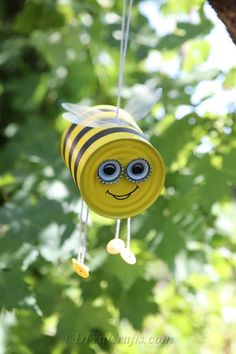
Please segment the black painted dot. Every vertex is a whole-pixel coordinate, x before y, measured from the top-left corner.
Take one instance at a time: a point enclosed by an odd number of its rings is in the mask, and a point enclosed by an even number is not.
[[[138,164],[135,164],[132,168],[132,173],[135,174],[141,174],[144,170],[144,168],[142,164],[136,163]]]
[[[114,165],[110,164],[107,165],[103,167],[105,168],[103,170],[105,174],[109,176],[114,175],[112,174],[116,171],[116,167]]]

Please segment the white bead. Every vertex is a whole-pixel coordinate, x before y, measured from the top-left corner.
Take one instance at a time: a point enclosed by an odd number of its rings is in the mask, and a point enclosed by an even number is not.
[[[110,254],[119,254],[121,250],[125,247],[125,244],[123,240],[119,239],[111,239],[113,240],[109,241],[106,247],[107,252]]]
[[[132,251],[126,248],[123,248],[120,253],[120,254],[122,258],[126,263],[131,264],[131,265],[136,263],[136,258]]]

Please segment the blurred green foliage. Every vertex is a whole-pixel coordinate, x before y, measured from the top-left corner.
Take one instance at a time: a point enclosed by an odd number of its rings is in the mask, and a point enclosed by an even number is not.
[[[198,84],[207,80],[220,80],[226,90],[234,88],[236,81],[235,67],[225,72],[204,67],[211,49],[207,36],[213,26],[203,11],[203,1],[172,0],[155,2],[164,21],[175,20],[174,29],[165,34],[157,33],[139,9],[145,2],[135,2],[132,15],[132,25],[126,66],[124,95],[131,95],[133,85],[151,80],[163,89],[163,96],[150,115],[140,124],[164,158],[167,173],[164,191],[156,203],[147,212],[133,219],[133,235],[132,246],[139,260],[135,266],[128,266],[118,257],[108,256],[104,249],[114,232],[114,224],[93,214],[89,234],[89,253],[87,262],[92,272],[88,280],[81,280],[71,271],[71,258],[76,252],[79,193],[61,159],[59,150],[60,138],[65,125],[62,119],[60,103],[64,101],[92,104],[115,104],[119,59],[119,43],[116,38],[120,27],[121,2],[109,0],[85,1],[22,0],[6,1],[0,3],[0,74],[1,120],[0,185],[1,197],[0,220],[0,303],[2,308],[0,326],[0,353],[33,354],[42,353],[73,353],[162,354],[235,353],[236,290],[235,285],[236,247],[235,220],[236,142],[235,109],[229,108],[228,114],[220,115],[215,112],[200,114],[192,96]],[[160,68],[148,68],[147,62],[151,54],[162,63]],[[176,75],[167,71],[173,60],[179,64]],[[189,109],[188,114],[179,116],[178,111],[183,105]]]

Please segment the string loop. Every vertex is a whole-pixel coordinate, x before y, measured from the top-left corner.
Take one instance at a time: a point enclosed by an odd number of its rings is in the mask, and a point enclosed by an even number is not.
[[[118,88],[117,103],[116,118],[119,123],[119,113],[121,96],[122,92],[124,69],[125,62],[127,50],[128,45],[129,31],[131,19],[131,12],[133,4],[133,0],[129,0],[128,12],[126,16],[126,6],[127,8],[126,0],[123,0],[122,7],[122,14],[121,29],[121,33],[120,54],[119,74],[118,81]]]

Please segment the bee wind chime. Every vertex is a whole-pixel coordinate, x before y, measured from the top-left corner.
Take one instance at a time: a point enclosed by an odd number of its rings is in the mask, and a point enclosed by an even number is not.
[[[130,248],[131,234],[131,218],[145,210],[152,205],[159,195],[162,189],[164,181],[164,165],[161,157],[157,150],[146,140],[143,133],[135,121],[144,118],[161,95],[161,89],[157,89],[151,93],[138,95],[131,98],[124,110],[120,108],[120,103],[122,87],[124,66],[126,56],[132,5],[133,0],[130,0],[127,15],[126,11],[126,1],[123,0],[122,22],[121,31],[122,35],[120,47],[120,59],[117,106],[101,105],[90,107],[67,103],[61,104],[67,112],[62,116],[71,123],[64,133],[61,145],[61,150],[64,161],[70,171],[75,183],[79,189],[82,200],[80,216],[78,256],[72,260],[73,268],[76,273],[86,279],[89,275],[89,268],[84,264],[86,253],[86,238],[89,209],[102,216],[116,220],[116,226],[115,237],[109,241],[106,248],[109,254],[120,254],[124,261],[130,264],[136,264],[136,258]],[[127,237],[125,242],[119,237],[120,221],[127,218]]]

